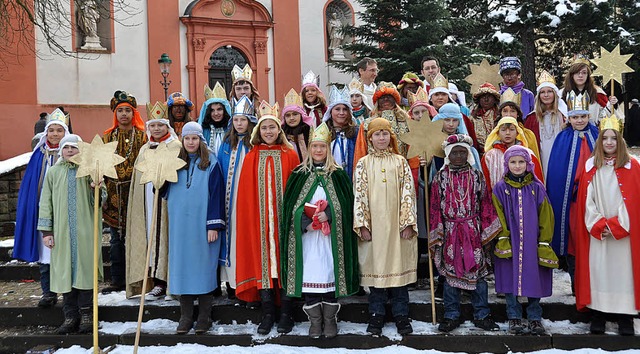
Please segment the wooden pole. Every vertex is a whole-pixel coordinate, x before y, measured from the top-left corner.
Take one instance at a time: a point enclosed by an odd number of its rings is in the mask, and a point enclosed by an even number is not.
[[[429,272],[430,286],[431,304],[432,320],[432,324],[436,325],[436,317],[435,296],[434,285],[433,272],[432,257],[430,248],[428,245],[428,256]],[[427,167],[426,164],[423,168],[423,174],[425,182],[424,194],[425,214],[425,227],[427,231],[427,243],[429,236],[429,193],[428,180]],[[427,160],[425,155],[425,160]]]
[[[159,193],[159,188],[155,188],[152,215],[152,219],[147,248],[145,265],[144,270],[145,270],[143,280],[139,310],[133,354],[137,354],[141,330],[141,325],[144,309],[145,298],[148,279],[148,270],[153,242],[155,238]],[[157,176],[161,176],[161,167],[158,167]]]
[[[100,214],[99,216],[100,192],[100,186],[99,182],[101,178],[98,161],[96,161],[96,170],[94,182],[94,232],[93,267],[93,353],[98,354],[101,352],[98,341],[98,284],[99,250],[101,246],[101,234],[98,229]]]

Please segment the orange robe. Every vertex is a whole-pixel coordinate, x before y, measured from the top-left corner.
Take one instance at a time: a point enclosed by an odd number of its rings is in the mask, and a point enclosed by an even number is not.
[[[271,146],[263,144],[252,148],[245,158],[240,176],[237,203],[238,216],[242,217],[242,221],[237,223],[237,253],[236,278],[237,282],[236,295],[239,299],[249,302],[260,301],[258,290],[276,288],[272,278],[280,278],[279,259],[279,227],[284,190],[288,179],[294,168],[300,163],[296,151],[280,144]],[[275,253],[275,264],[271,256]],[[272,234],[273,238],[268,237]]]

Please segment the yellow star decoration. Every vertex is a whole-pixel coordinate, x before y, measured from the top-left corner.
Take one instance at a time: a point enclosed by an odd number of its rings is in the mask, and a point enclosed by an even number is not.
[[[410,146],[407,156],[411,158],[422,154],[428,162],[433,156],[443,157],[444,159],[445,155],[442,146],[443,141],[447,139],[448,135],[442,131],[444,120],[430,121],[427,117],[419,121],[411,119],[406,120],[409,128],[409,132],[401,135],[399,139]]]
[[[117,173],[115,169],[115,166],[125,161],[124,157],[120,156],[115,153],[118,142],[114,141],[104,144],[99,135],[96,135],[90,144],[85,142],[78,142],[79,153],[71,158],[70,161],[78,165],[78,170],[76,176],[78,178],[86,176],[90,176],[93,181],[98,181],[104,176],[114,179],[118,179]]]
[[[146,149],[143,153],[143,160],[136,165],[136,169],[142,173],[140,180],[140,184],[151,182],[155,188],[161,188],[165,181],[170,182],[177,182],[177,171],[187,163],[178,157],[181,149],[169,149],[167,144],[162,143],[155,149]]]
[[[502,78],[499,73],[499,64],[490,65],[487,59],[483,59],[479,65],[472,64],[468,65],[472,73],[465,78],[467,82],[471,84],[471,93],[477,92],[481,85],[487,82],[491,83],[496,87],[498,87],[500,82],[502,82]]]
[[[591,74],[594,76],[603,76],[603,85],[612,80],[614,80],[621,84],[622,84],[622,74],[634,72],[634,70],[625,64],[632,56],[632,54],[622,55],[620,53],[620,45],[618,45],[609,53],[605,48],[601,47],[601,58],[590,60],[597,66],[596,70]]]

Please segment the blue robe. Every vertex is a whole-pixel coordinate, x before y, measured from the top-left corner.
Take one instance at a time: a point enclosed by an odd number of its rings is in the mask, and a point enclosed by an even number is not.
[[[42,146],[34,151],[27,165],[24,176],[19,189],[16,216],[16,223],[13,252],[12,257],[27,262],[35,262],[40,260],[39,249],[41,235],[37,228],[40,196],[41,190],[45,175],[48,169],[54,164],[58,157],[57,150],[47,150],[46,146]]]
[[[225,237],[221,239],[221,244],[219,260],[219,264],[227,267],[231,267],[231,242],[235,242],[230,237],[235,233],[232,229],[235,225],[235,220],[230,220],[234,206],[236,191],[237,186],[235,185],[236,175],[238,179],[242,165],[239,159],[244,157],[250,150],[240,141],[235,151],[228,141],[225,141],[220,148],[218,155],[218,159],[221,166],[222,174],[224,182],[226,199],[226,224],[227,228],[225,233]],[[232,153],[234,154],[233,169],[229,171],[232,157]]]
[[[178,295],[196,295],[209,293],[217,288],[219,283],[217,276],[218,257],[220,250],[220,240],[224,238],[225,221],[224,216],[224,189],[221,169],[214,155],[210,152],[209,157],[211,163],[207,169],[203,171],[197,166],[201,160],[198,156],[190,155],[190,161],[188,167],[178,171],[178,181],[168,185],[165,197],[167,201],[169,224],[169,275],[168,284],[170,293]],[[210,244],[207,240],[207,230],[218,230],[218,239]]]
[[[578,165],[580,148],[581,144],[580,133],[584,133],[586,137],[586,142],[592,152],[596,140],[598,136],[598,128],[590,122],[584,131],[576,131],[570,126],[561,131],[556,138],[550,153],[546,184],[549,200],[553,208],[555,220],[555,225],[554,236],[552,242],[552,246],[557,255],[566,255],[568,250],[569,240],[569,214],[571,202],[575,200],[577,188],[574,184],[576,171]]]
[[[339,139],[337,136],[339,133],[336,132],[336,137],[331,143],[331,149],[332,155],[336,161],[336,162],[341,161],[340,165],[341,165],[351,180],[353,179],[353,165],[354,155],[356,143],[358,132],[359,127],[356,127],[356,130],[352,138]],[[346,139],[346,145],[344,143]]]

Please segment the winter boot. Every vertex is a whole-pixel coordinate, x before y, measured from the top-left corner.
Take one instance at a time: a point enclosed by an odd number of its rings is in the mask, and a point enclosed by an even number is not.
[[[76,333],[78,330],[80,320],[76,317],[71,317],[69,318],[65,318],[65,320],[62,325],[58,328],[56,329],[55,333],[61,335],[65,335],[73,333]]]
[[[335,303],[323,302],[322,313],[323,311],[324,324],[324,328],[323,333],[326,338],[332,338],[336,337],[338,332],[337,325],[337,314],[339,311],[341,306],[339,303]]]
[[[410,334],[414,331],[413,330],[411,323],[411,319],[407,316],[401,315],[395,317],[395,320],[398,333],[399,334],[404,336]]]
[[[320,302],[315,304],[307,306],[307,305],[303,306],[303,310],[307,315],[309,319],[310,323],[309,333],[309,337],[316,339],[320,338],[322,334],[322,330],[323,312],[322,302]]]
[[[80,308],[79,313],[80,311],[80,321],[78,331],[78,333],[84,334],[85,333],[92,333],[93,327],[93,320],[92,307],[88,307],[86,308]]]
[[[193,316],[194,304],[195,296],[191,295],[181,295],[179,301],[180,299],[180,309],[181,313],[178,325],[176,332],[178,334],[185,334],[189,332],[193,326]]]
[[[263,314],[261,322],[257,330],[258,334],[265,335],[269,333],[275,322],[275,312],[274,293],[274,289],[264,289],[260,291]]]
[[[592,310],[592,317],[590,327],[590,332],[593,334],[603,334],[605,333],[606,325],[606,321],[605,314],[602,312],[594,310]]]
[[[620,335],[625,336],[631,336],[635,335],[633,319],[633,316],[624,314],[620,314],[619,313],[617,323],[618,321],[618,331]]]
[[[211,317],[212,304],[213,300],[213,295],[210,294],[198,295],[199,309],[197,321],[195,328],[195,334],[204,334],[210,329],[212,324]]]
[[[382,329],[384,325],[384,316],[382,315],[370,314],[370,317],[368,325],[366,331],[370,333],[374,336],[380,336],[382,332]]]
[[[281,296],[281,312],[280,317],[277,328],[277,333],[290,333],[295,325],[292,315],[292,300],[285,296]]]

